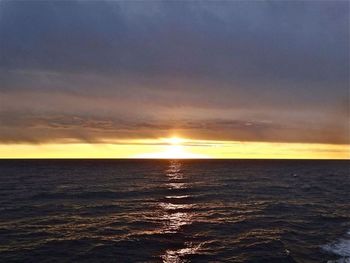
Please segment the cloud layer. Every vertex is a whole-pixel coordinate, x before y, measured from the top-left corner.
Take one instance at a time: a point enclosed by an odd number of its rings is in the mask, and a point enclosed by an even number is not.
[[[349,143],[349,3],[345,1],[266,2],[242,1],[139,2],[105,1],[0,1],[0,142],[43,142],[70,139],[94,142],[105,139],[116,140],[120,138],[151,138],[168,135],[175,132],[201,139],[335,143]]]

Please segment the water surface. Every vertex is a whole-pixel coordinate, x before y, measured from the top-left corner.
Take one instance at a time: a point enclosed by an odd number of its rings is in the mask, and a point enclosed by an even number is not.
[[[293,161],[239,160],[232,161],[214,160],[64,160],[1,160],[0,165],[0,262],[201,262],[350,262],[350,178],[348,161]]]

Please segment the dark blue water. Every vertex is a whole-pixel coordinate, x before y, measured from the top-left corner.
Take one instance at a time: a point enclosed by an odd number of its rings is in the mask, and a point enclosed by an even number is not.
[[[0,262],[270,262],[350,262],[350,256],[350,165],[349,161],[263,161],[243,160],[239,161],[201,160],[169,161],[113,160],[1,160],[0,165]]]

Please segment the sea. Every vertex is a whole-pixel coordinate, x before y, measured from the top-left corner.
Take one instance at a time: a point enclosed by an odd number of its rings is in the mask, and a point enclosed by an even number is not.
[[[197,262],[256,262],[277,263],[292,262],[309,263],[313,262],[350,263],[350,160],[328,160],[112,160],[0,160],[0,262],[159,262],[174,263]]]

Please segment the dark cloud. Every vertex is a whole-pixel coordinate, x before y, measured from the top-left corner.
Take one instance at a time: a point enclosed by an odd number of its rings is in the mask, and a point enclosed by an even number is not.
[[[169,132],[184,135],[190,137],[198,136],[203,139],[216,140],[264,141],[267,142],[285,142],[283,141],[314,143],[330,142],[338,144],[348,143],[347,134],[334,127],[325,128],[313,123],[296,124],[292,124],[284,122],[280,123],[266,122],[258,120],[232,120],[216,119],[194,120],[161,120],[149,121],[132,119],[130,120],[92,116],[60,115],[46,115],[11,112],[5,112],[0,115],[0,143],[15,143],[74,142],[80,141],[98,143],[106,142],[121,144],[120,139],[140,138],[140,134],[148,138],[156,138],[169,136]],[[220,136],[217,135],[220,130]]]
[[[189,2],[171,2],[139,3],[90,1],[86,2],[62,1],[2,1],[1,6],[1,19],[0,30],[2,54],[1,68],[33,68],[57,71],[72,71],[123,74],[127,73],[144,75],[155,74],[195,76],[201,77],[208,74],[212,77],[229,80],[233,77],[243,78],[252,76],[263,79],[278,78],[296,80],[327,80],[338,81],[347,79],[348,29],[348,3],[340,1],[332,4],[325,2],[297,2],[293,3],[263,2],[246,3],[242,2]]]
[[[349,143],[349,77],[349,1],[206,1],[153,1],[149,2],[97,1],[0,1],[0,112],[4,123],[0,128],[0,141],[42,141],[69,138],[93,141],[108,137],[153,137],[166,134],[175,129],[189,136],[206,138],[246,140]]]

